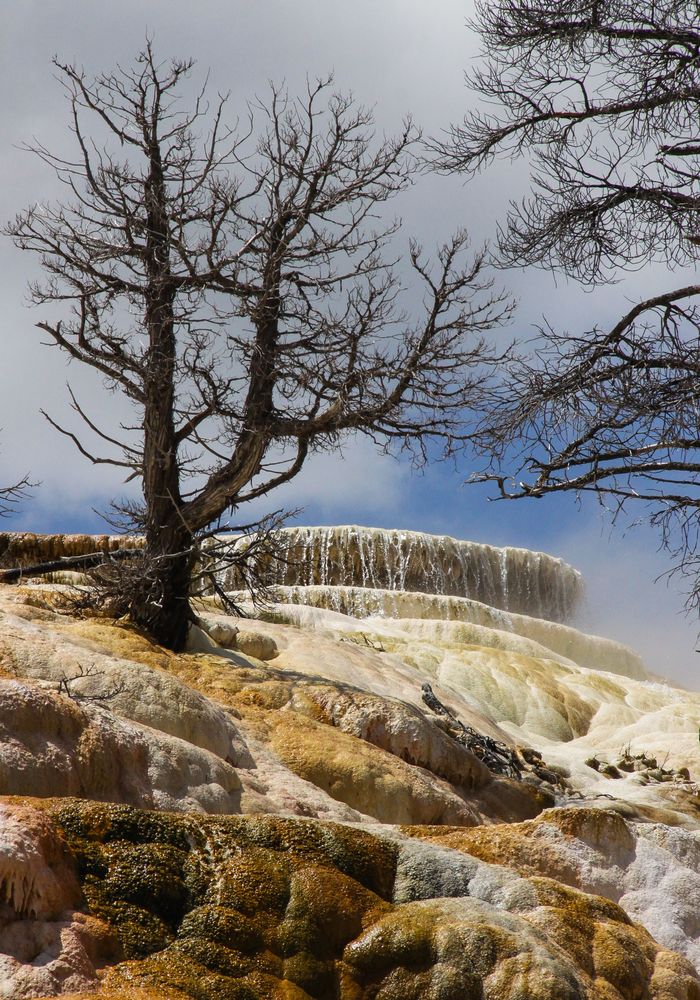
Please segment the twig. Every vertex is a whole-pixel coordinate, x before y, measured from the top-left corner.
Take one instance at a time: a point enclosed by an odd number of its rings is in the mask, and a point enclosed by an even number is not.
[[[77,674],[72,677],[63,674],[59,680],[57,691],[74,701],[104,702],[110,700],[123,692],[126,688],[125,682],[121,682],[103,694],[88,695],[73,690],[70,685],[82,678],[97,677],[104,676],[104,672],[95,670],[94,666],[86,668],[79,664]]]

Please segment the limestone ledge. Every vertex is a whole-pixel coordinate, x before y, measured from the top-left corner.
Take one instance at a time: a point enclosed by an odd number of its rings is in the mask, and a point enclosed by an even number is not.
[[[583,597],[584,587],[580,573],[560,559],[544,553],[513,547],[498,548],[484,543],[413,531],[347,525],[323,527],[287,527],[277,534],[282,558],[269,566],[276,583],[286,586],[352,587],[456,596],[475,600],[503,610],[559,621],[571,620]],[[225,590],[240,587],[234,571],[224,571],[219,582]],[[246,545],[246,538],[231,537],[232,546]]]
[[[571,620],[584,595],[581,575],[562,560],[540,552],[514,547],[498,548],[487,544],[416,532],[348,526],[335,527],[287,528],[278,531],[278,545],[282,558],[269,564],[269,574],[279,586],[300,585],[342,586],[409,591],[469,598],[508,611],[556,621]],[[138,547],[143,541],[135,537],[75,535],[45,535],[0,532],[0,565],[26,565],[99,551],[112,551],[121,546]],[[219,582],[228,591],[240,586],[234,571],[223,570]],[[229,536],[232,547],[246,547],[247,537]]]
[[[633,650],[617,641],[584,633],[572,626],[524,615],[504,612],[478,601],[459,597],[367,588],[316,586],[275,587],[274,593],[280,615],[303,624],[310,616],[301,617],[299,606],[323,609],[366,622],[365,631],[393,625],[417,637],[434,638],[441,644],[473,645],[504,649],[557,660],[644,680],[648,676],[641,657]],[[232,594],[234,600],[245,603],[248,596],[245,592],[237,591]]]

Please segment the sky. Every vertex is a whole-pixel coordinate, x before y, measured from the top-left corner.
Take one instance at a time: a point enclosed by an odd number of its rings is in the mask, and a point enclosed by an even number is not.
[[[245,113],[246,101],[265,90],[268,81],[285,82],[291,93],[303,90],[306,78],[333,72],[337,86],[373,108],[380,128],[392,133],[409,113],[428,135],[436,135],[460,118],[474,98],[465,88],[464,73],[478,53],[478,38],[465,26],[473,5],[465,0],[440,0],[439,6],[413,0],[358,0],[348,5],[319,0],[187,0],[121,0],[117,5],[86,0],[4,0],[0,53],[0,173],[0,222],[36,201],[51,202],[64,194],[48,168],[20,146],[36,138],[54,151],[70,150],[65,96],[51,66],[52,56],[84,66],[89,74],[131,62],[149,36],[161,57],[194,57],[196,81],[209,72],[210,89],[228,92],[233,113]],[[680,613],[683,599],[675,583],[653,582],[670,568],[651,529],[612,524],[593,501],[578,506],[573,496],[515,503],[490,500],[488,488],[463,485],[476,463],[434,464],[416,474],[407,463],[377,454],[365,439],[354,439],[339,452],[313,456],[301,476],[269,499],[269,506],[304,507],[297,524],[361,524],[442,533],[483,542],[543,550],[563,558],[584,572],[588,597],[580,619],[585,629],[625,641],[641,652],[655,673],[700,689],[700,659],[695,652],[697,624]],[[98,512],[125,491],[116,471],[90,465],[39,415],[42,408],[59,420],[70,421],[65,385],[67,379],[106,427],[125,417],[124,405],[87,372],[67,366],[61,354],[45,345],[35,324],[47,316],[27,306],[26,285],[37,273],[35,263],[3,237],[0,241],[0,482],[13,481],[27,471],[40,484],[5,529],[41,531],[104,531]],[[476,247],[492,237],[510,199],[528,190],[524,166],[499,165],[473,181],[424,175],[400,204],[406,237],[415,234],[428,245],[446,239],[457,226],[466,226]],[[554,324],[572,329],[614,317],[625,299],[664,281],[664,274],[646,272],[614,286],[589,293],[541,271],[513,271],[497,278],[518,300],[518,311],[504,336],[528,339],[544,313]]]

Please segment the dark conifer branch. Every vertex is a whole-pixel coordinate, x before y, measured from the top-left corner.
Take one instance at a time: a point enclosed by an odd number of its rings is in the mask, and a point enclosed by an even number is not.
[[[592,286],[618,277],[620,272],[654,262],[695,269],[700,259],[700,130],[700,11],[697,3],[675,0],[639,4],[628,0],[482,0],[477,3],[477,26],[484,44],[484,59],[470,80],[492,109],[471,112],[431,147],[438,169],[474,173],[496,157],[529,156],[534,195],[511,207],[499,236],[500,265],[533,265],[557,269]],[[504,498],[540,497],[560,492],[593,492],[616,514],[627,508],[639,510],[657,527],[680,572],[693,576],[700,565],[700,286],[693,276],[666,292],[637,302],[609,327],[572,332],[544,327],[530,354],[514,360],[503,386],[492,394],[478,438],[491,463],[477,479],[493,481]],[[690,601],[697,605],[700,593],[694,581]]]

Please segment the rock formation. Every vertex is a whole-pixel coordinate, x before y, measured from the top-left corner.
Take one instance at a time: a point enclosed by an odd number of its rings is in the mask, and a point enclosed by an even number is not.
[[[561,560],[543,553],[513,547],[499,548],[485,544],[416,532],[344,526],[340,527],[286,528],[279,532],[280,559],[270,567],[278,585],[295,587],[354,588],[464,597],[484,603],[494,608],[556,621],[568,620],[573,616],[583,596],[582,575]],[[237,586],[236,577],[231,575],[222,580],[224,589],[235,590]],[[246,539],[232,539],[232,544],[246,544]]]
[[[622,646],[577,632],[569,624],[491,606],[451,585],[466,572],[459,560],[431,577],[416,555],[432,550],[424,535],[408,540],[402,578],[391,555],[363,581],[344,569],[326,583],[286,581],[277,603],[234,621],[212,600],[200,602],[189,653],[174,654],[154,646],[126,623],[74,615],[67,586],[40,582],[0,587],[0,997],[147,1000],[419,1000],[700,1000],[700,801],[697,752],[700,696],[648,679],[639,658]],[[94,542],[87,535],[46,543],[52,554],[81,555]],[[518,766],[501,772],[482,747],[504,747]],[[569,588],[569,613],[581,586],[574,572],[551,559]],[[469,546],[438,539],[431,552],[465,553]],[[44,557],[42,538],[28,537],[31,562]],[[356,529],[326,530],[334,545]],[[391,584],[413,587],[420,583],[439,592],[388,589]],[[566,601],[549,596],[551,619]],[[399,552],[403,533],[386,533]],[[542,611],[542,592],[526,610]],[[513,568],[528,560],[509,555]]]

